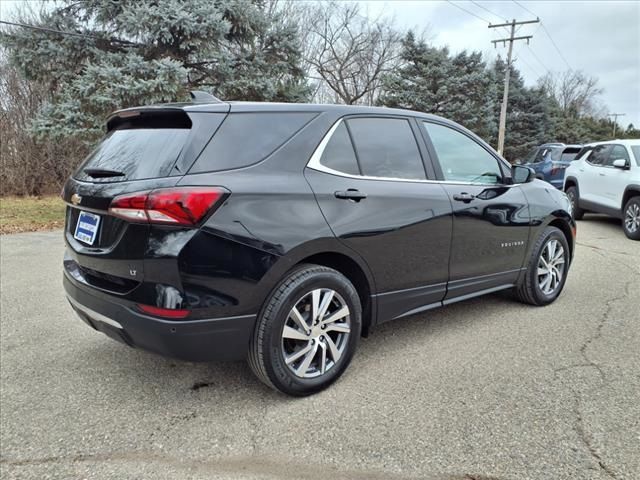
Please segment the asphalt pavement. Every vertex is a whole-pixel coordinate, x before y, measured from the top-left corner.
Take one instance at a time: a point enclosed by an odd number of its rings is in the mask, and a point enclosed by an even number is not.
[[[588,216],[578,223],[578,249],[563,295],[552,305],[541,309],[523,305],[502,294],[479,298],[385,325],[361,342],[354,361],[340,381],[326,391],[309,398],[291,399],[268,389],[255,379],[245,363],[194,364],[167,359],[123,346],[94,331],[74,317],[61,289],[61,260],[64,247],[61,232],[18,234],[1,237],[0,404],[0,477],[4,479],[372,479],[514,480],[527,479],[640,479],[640,243],[626,239],[618,221],[601,216]]]

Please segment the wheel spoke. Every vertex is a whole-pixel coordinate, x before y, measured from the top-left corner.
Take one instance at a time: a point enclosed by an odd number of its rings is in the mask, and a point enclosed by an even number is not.
[[[289,317],[290,318],[301,328],[302,328],[305,333],[309,332],[310,328],[309,327],[300,313],[296,306],[294,306],[291,311]]]
[[[317,289],[312,291],[312,301],[311,318],[311,322],[312,324],[316,321],[318,320],[319,306],[320,300],[321,290]]]
[[[326,369],[327,351],[327,347],[322,341],[319,345],[320,349],[320,367],[319,369],[321,374],[324,374]]]
[[[549,273],[549,272],[548,268],[544,268],[538,267],[537,271],[537,275],[539,276],[544,275]]]
[[[350,333],[350,327],[348,324],[344,323],[331,323],[333,324],[329,324],[326,328],[326,331],[332,331],[342,333]]]
[[[345,305],[338,310],[332,314],[326,319],[322,322],[323,324],[327,325],[343,318],[349,315],[349,311],[348,307]]]
[[[308,335],[301,331],[285,325],[282,336],[285,338],[297,340],[307,341],[309,339]]]
[[[289,365],[296,361],[304,355],[308,353],[313,347],[313,346],[310,342],[309,344],[297,352],[288,357],[285,358],[285,363]]]
[[[333,299],[335,291],[329,289],[324,295],[320,304],[318,316],[316,320],[322,321]]]
[[[334,363],[337,362],[341,355],[341,354],[332,338],[328,335],[325,335],[325,340]]]
[[[318,344],[314,343],[311,347],[311,351],[307,353],[303,360],[295,371],[297,375],[302,376],[306,373],[311,363],[316,355],[318,348]]]

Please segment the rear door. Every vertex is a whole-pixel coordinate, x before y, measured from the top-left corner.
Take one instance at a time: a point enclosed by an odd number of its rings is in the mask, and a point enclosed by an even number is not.
[[[436,304],[445,296],[452,226],[450,202],[442,186],[428,181],[428,176],[433,177],[431,164],[423,162],[424,148],[419,147],[417,126],[411,119],[403,117],[381,116],[352,116],[339,121],[329,132],[310,161],[305,173],[325,217],[336,236],[365,259],[374,275],[378,297],[378,316],[382,321],[417,312]]]
[[[486,148],[465,132],[448,125],[424,121],[421,125],[433,150],[439,177],[451,200],[454,215],[450,262],[450,277],[446,299],[457,298],[515,283],[523,265],[529,237],[529,209],[527,201],[519,185],[507,184],[499,160]]]
[[[625,189],[630,182],[631,170],[613,167],[614,160],[624,160],[627,165],[631,165],[631,160],[626,147],[620,144],[613,144],[611,152],[604,166],[604,180],[602,183],[602,188],[600,193],[602,204],[610,209],[622,210],[622,200]]]
[[[605,145],[599,145],[595,146],[583,164],[583,171],[580,172],[579,181],[579,191],[580,199],[589,202],[599,205],[606,205],[606,192],[608,188],[607,183],[607,170],[606,166],[612,149],[612,145],[607,144]]]

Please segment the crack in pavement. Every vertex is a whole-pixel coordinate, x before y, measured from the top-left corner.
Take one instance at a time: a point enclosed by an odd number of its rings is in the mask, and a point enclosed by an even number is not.
[[[604,311],[594,333],[587,338],[580,347],[580,353],[585,362],[561,367],[553,369],[556,379],[558,372],[570,370],[583,367],[596,369],[601,379],[601,384],[596,388],[603,388],[606,384],[606,375],[602,367],[594,360],[589,357],[588,350],[589,346],[602,337],[604,327],[609,319],[614,303],[618,302],[627,298],[630,293],[630,288],[634,281],[633,279],[625,283],[624,294],[606,300]],[[575,429],[584,445],[587,449],[591,457],[595,459],[601,470],[608,476],[614,479],[618,478],[615,472],[610,466],[606,464],[596,447],[591,436],[585,427],[585,423],[580,410],[580,392],[573,388],[569,387],[573,394],[575,401],[573,411],[576,418]]]

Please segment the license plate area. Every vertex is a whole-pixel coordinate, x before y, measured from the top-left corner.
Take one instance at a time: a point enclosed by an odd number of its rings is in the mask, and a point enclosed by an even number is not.
[[[79,214],[74,233],[74,238],[88,245],[93,245],[97,236],[98,231],[101,218],[100,216],[89,212],[81,211]]]

